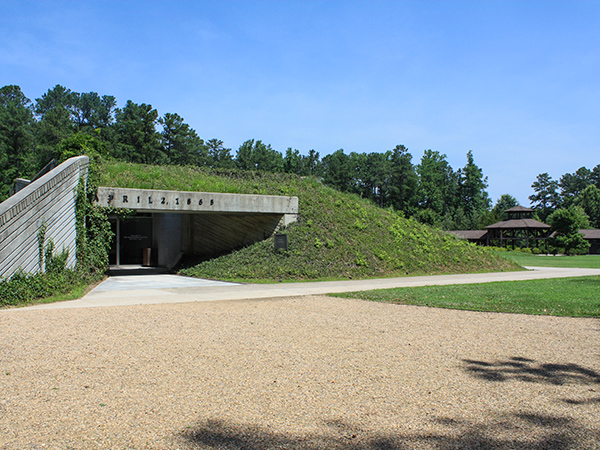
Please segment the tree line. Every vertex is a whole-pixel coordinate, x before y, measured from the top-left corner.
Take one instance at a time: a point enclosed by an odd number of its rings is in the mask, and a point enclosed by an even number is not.
[[[556,181],[547,173],[539,174],[532,186],[534,194],[529,197],[530,202],[541,220],[547,220],[556,210],[580,208],[588,217],[590,226],[600,229],[600,163],[592,169],[582,167],[573,173],[565,173]]]
[[[191,165],[216,169],[233,169],[290,173],[302,176],[315,176],[331,187],[370,199],[381,207],[392,208],[421,222],[447,229],[478,229],[503,219],[503,211],[518,204],[510,194],[503,195],[493,207],[487,191],[488,183],[481,168],[475,163],[472,151],[467,152],[465,166],[455,170],[451,167],[445,154],[427,149],[416,164],[407,148],[401,145],[385,152],[345,153],[342,149],[323,157],[313,149],[302,155],[298,149],[287,148],[283,154],[260,140],[250,139],[241,144],[235,153],[217,138],[205,140],[176,113],[159,114],[150,104],[138,104],[130,100],[120,109],[115,97],[94,92],[78,93],[58,84],[33,102],[25,96],[18,85],[8,85],[0,88],[0,200],[6,199],[14,180],[19,177],[31,177],[52,159],[60,160],[78,153],[83,146],[94,148],[109,157],[134,163]],[[535,193],[530,199],[543,221],[552,211],[572,204],[579,205],[596,216],[592,209],[593,200],[598,198],[600,165],[592,170],[580,169],[574,174],[566,174],[556,183],[546,174],[539,175],[533,186]]]

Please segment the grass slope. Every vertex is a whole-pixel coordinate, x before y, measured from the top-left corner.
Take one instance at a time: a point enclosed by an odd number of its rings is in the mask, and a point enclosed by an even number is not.
[[[545,315],[583,317],[600,317],[600,298],[598,294],[600,286],[600,276],[584,277],[544,280],[537,280],[444,286],[434,286],[365,291],[330,295],[337,297],[356,298],[374,301],[476,311],[519,313],[535,315]]]
[[[234,171],[210,171],[193,167],[165,166],[148,166],[116,162],[104,162],[101,168],[101,185],[117,187],[297,196],[299,200],[300,220],[286,229],[290,246],[288,252],[274,253],[273,238],[182,270],[185,275],[227,280],[262,281],[285,281],[380,277],[404,275],[451,273],[520,269],[516,264],[483,248],[469,244],[443,232],[404,218],[389,210],[383,210],[356,196],[345,194],[325,186],[313,177],[305,178],[292,175]]]

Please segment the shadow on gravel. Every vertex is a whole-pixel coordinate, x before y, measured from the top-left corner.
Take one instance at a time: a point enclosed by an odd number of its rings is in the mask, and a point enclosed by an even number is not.
[[[507,360],[489,362],[464,359],[464,370],[475,377],[494,382],[499,382],[515,380],[536,383],[543,383],[555,385],[574,384],[591,385],[600,383],[600,373],[576,364],[554,364],[550,363],[542,364],[530,359],[519,357],[514,357]]]
[[[587,399],[578,399],[580,400],[572,399],[564,399],[563,402],[564,402],[571,405],[599,405],[600,407],[600,396],[596,397],[595,397]]]
[[[467,420],[448,418],[438,418],[428,425],[435,425],[437,432],[396,434],[367,430],[340,420],[328,421],[324,423],[325,431],[318,434],[277,433],[265,427],[230,423],[223,420],[206,420],[182,435],[191,449],[201,449],[259,450],[277,448],[315,450],[319,449],[348,450],[383,450],[428,449],[444,450],[473,449],[560,450],[583,449],[597,449],[597,444],[600,440],[600,431],[583,428],[572,418],[529,413],[503,414],[487,421],[476,422]]]

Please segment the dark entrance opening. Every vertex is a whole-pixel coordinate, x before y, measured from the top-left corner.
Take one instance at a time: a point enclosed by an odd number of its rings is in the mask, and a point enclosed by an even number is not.
[[[145,261],[147,265],[156,265],[156,252],[148,252],[152,247],[153,237],[152,216],[149,214],[138,214],[134,216],[124,219],[114,218],[110,219],[111,226],[114,236],[109,255],[109,264],[114,265],[142,265]],[[147,261],[149,255],[151,260]]]

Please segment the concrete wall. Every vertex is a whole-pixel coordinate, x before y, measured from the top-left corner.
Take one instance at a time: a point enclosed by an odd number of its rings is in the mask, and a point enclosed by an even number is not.
[[[38,262],[38,244],[37,235],[42,223],[46,223],[46,244],[51,237],[55,245],[55,254],[65,249],[69,249],[69,256],[66,267],[73,267],[76,262],[76,241],[75,210],[76,190],[80,177],[87,177],[88,157],[80,156],[68,160],[27,186],[0,204],[0,277],[11,277],[19,268],[28,273],[37,273],[40,269]]]
[[[234,249],[240,248],[265,239],[272,235],[279,225],[282,218],[282,214],[194,214],[191,219],[191,250],[194,254],[209,257],[216,256]]]
[[[185,229],[185,215],[170,213],[153,214],[153,247],[158,251],[158,265],[162,267],[172,267],[178,262],[184,251]]]

